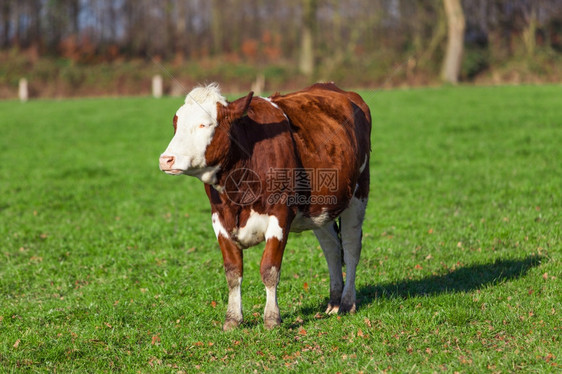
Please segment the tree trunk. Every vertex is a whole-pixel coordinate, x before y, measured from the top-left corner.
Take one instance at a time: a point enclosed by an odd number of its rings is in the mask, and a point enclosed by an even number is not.
[[[448,26],[448,39],[446,53],[442,70],[442,77],[444,81],[454,84],[458,82],[462,59],[464,42],[465,20],[460,0],[443,0]]]
[[[315,66],[314,41],[314,33],[316,26],[316,18],[317,0],[303,0],[303,18],[302,23],[301,46],[301,50],[299,66],[300,72],[309,77],[310,77],[314,74]]]
[[[211,0],[211,11],[212,17],[211,22],[212,32],[213,48],[213,52],[216,56],[222,54],[222,47],[223,37],[222,33],[223,27],[221,3],[223,3],[219,0]]]
[[[533,57],[535,49],[536,43],[537,19],[537,13],[534,4],[531,4],[531,9],[530,13],[527,17],[527,26],[523,32],[523,38],[527,53],[529,57]]]
[[[187,30],[187,16],[186,5],[182,0],[176,4],[177,20],[176,18],[175,30],[174,43],[175,41],[174,52],[182,56],[187,55],[187,37],[188,39]]]

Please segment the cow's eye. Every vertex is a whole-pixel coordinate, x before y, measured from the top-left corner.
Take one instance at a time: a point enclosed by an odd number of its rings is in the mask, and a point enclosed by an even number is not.
[[[174,134],[176,133],[177,129],[177,123],[178,117],[176,114],[173,119]]]
[[[203,124],[201,124],[197,127],[202,128],[204,128],[207,127]]]

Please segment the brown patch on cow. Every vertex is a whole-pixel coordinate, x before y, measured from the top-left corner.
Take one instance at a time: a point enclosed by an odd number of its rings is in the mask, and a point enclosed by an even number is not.
[[[232,243],[232,241],[220,235],[219,234],[218,240],[221,251],[223,258],[223,263],[227,279],[230,285],[231,280],[237,280],[238,278],[243,276],[243,255],[242,250]]]
[[[233,124],[246,115],[252,101],[253,95],[251,91],[247,96],[230,103],[226,107],[217,102],[217,126],[212,140],[206,150],[205,157],[208,165],[213,166],[219,164],[223,165],[231,156],[230,152],[233,139],[231,133]]]
[[[272,287],[276,286],[279,280],[279,276],[281,269],[282,259],[286,242],[286,240],[280,240],[276,238],[267,239],[266,247],[262,256],[260,267],[260,272],[263,282],[266,287]]]

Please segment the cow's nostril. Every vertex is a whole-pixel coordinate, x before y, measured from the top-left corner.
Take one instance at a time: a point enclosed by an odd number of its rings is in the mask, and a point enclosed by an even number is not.
[[[159,160],[159,162],[161,170],[170,170],[173,165],[175,161],[175,157],[173,156],[161,156]]]

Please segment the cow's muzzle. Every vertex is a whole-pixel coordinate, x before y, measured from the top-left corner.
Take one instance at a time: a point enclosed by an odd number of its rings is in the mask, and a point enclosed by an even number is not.
[[[174,174],[172,175],[182,174],[181,170],[173,169],[174,164],[175,162],[175,158],[174,156],[170,156],[162,155],[159,159],[159,165],[160,169],[168,174]]]

